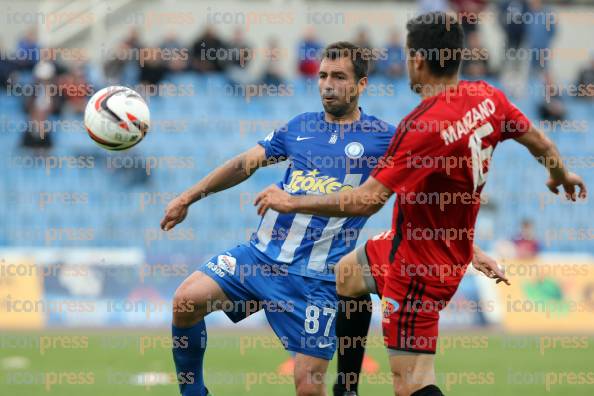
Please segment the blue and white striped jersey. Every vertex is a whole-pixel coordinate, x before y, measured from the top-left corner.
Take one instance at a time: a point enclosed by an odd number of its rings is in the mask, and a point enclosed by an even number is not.
[[[362,112],[360,119],[352,124],[340,124],[325,122],[324,113],[302,113],[258,143],[264,147],[268,158],[280,159],[285,158],[289,161],[289,166],[279,186],[291,194],[326,194],[356,187],[365,181],[388,148],[396,127]],[[332,269],[342,256],[354,249],[359,234],[368,218],[362,217],[341,218],[316,216],[304,214],[281,214],[269,209],[263,217],[257,230],[252,236],[250,242],[256,253],[263,261],[273,264],[286,265],[289,272],[315,278],[335,281]]]

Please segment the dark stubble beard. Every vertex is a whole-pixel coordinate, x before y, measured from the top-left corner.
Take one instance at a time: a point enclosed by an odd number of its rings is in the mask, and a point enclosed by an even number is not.
[[[323,107],[325,112],[337,118],[343,117],[345,115],[353,111],[357,107],[358,99],[358,95],[357,95],[350,98],[350,101],[339,103],[331,104],[327,104],[322,101]]]

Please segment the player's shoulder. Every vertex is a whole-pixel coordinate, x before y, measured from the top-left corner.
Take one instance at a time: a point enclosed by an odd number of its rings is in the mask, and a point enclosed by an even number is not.
[[[500,89],[484,80],[476,80],[472,81],[468,80],[461,80],[459,86],[460,92],[466,96],[489,97],[494,98],[499,101],[507,101],[507,98],[504,92]]]
[[[393,136],[396,130],[396,126],[371,114],[363,113],[359,122],[359,123],[363,132],[368,132],[384,136],[389,137]]]

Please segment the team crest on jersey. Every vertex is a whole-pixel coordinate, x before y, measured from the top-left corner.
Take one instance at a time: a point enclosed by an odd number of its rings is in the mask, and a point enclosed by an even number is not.
[[[353,186],[344,184],[338,181],[337,177],[323,176],[318,176],[321,172],[315,169],[307,172],[300,170],[296,170],[292,172],[289,184],[284,187],[285,191],[293,193],[300,192],[307,192],[317,194],[329,194],[340,191],[348,190],[353,188]]]
[[[236,266],[236,258],[233,257],[228,255],[219,255],[217,259],[217,266],[224,271],[230,274],[234,274]]]
[[[352,142],[348,144],[347,144],[345,148],[345,153],[349,158],[354,159],[356,159],[361,158],[364,152],[364,148],[362,144],[358,142]]]
[[[391,298],[387,297],[383,297],[381,301],[383,317],[382,323],[389,323],[390,321],[390,315],[397,311],[399,307],[399,303],[395,300]]]

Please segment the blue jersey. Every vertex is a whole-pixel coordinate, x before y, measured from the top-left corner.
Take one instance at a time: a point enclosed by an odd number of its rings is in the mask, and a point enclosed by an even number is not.
[[[396,127],[362,112],[360,119],[352,124],[340,124],[325,122],[324,112],[301,114],[257,143],[265,148],[267,159],[286,159],[290,163],[279,187],[293,195],[310,194],[327,194],[357,187],[365,181],[388,148]],[[366,221],[367,217],[352,217],[348,218],[315,216],[306,214],[281,214],[269,209],[262,218],[257,230],[249,241],[263,261],[274,264],[286,265],[288,272],[314,278],[334,281],[333,267],[341,257],[354,249],[358,236]]]

